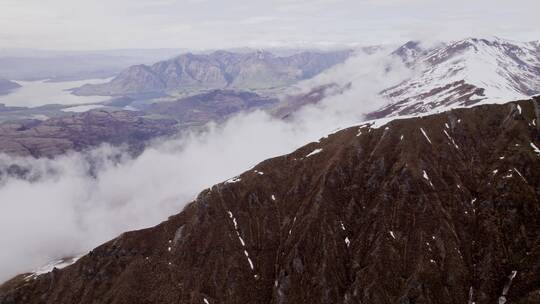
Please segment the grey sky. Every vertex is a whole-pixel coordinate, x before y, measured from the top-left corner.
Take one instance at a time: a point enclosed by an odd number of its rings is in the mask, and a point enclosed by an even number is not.
[[[540,40],[540,20],[537,16],[540,6],[540,0],[468,0],[439,1],[434,0],[199,0],[0,0],[0,48],[84,49],[149,48],[222,48],[247,46],[256,47],[281,46],[325,46],[355,44],[365,45],[383,43],[396,43],[417,38],[449,40],[470,36],[486,36],[495,35],[514,40]]]

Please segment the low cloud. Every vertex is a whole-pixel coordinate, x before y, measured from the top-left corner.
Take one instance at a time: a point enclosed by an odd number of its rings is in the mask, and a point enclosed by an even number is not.
[[[118,147],[103,146],[87,153],[73,153],[50,160],[0,156],[0,168],[3,172],[8,168],[27,168],[22,178],[4,177],[0,186],[0,242],[3,248],[0,252],[0,282],[22,272],[30,271],[52,260],[83,253],[125,231],[151,226],[178,212],[203,189],[243,172],[264,159],[288,153],[339,128],[354,125],[362,121],[364,114],[381,106],[385,101],[378,96],[379,91],[402,80],[409,74],[401,65],[386,56],[371,56],[361,55],[303,85],[304,89],[334,80],[351,83],[351,89],[343,94],[327,98],[317,105],[305,107],[287,121],[278,120],[261,111],[237,115],[222,124],[208,124],[202,132],[181,134],[178,138],[156,143],[134,159]]]

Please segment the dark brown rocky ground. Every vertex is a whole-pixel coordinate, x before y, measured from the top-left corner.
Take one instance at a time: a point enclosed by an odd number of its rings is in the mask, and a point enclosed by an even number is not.
[[[265,161],[241,175],[204,191],[181,212],[153,228],[125,233],[89,253],[72,266],[33,278],[17,277],[0,287],[0,303],[368,303],[373,304],[384,303],[540,303],[540,150],[539,118],[530,100],[500,105],[488,105],[456,110],[421,118],[394,121],[380,128],[354,127],[336,133],[316,143],[309,144],[290,154]]]

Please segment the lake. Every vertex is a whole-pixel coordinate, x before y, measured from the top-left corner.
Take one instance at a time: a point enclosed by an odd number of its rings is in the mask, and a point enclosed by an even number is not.
[[[13,81],[22,86],[9,94],[0,96],[0,102],[8,106],[31,107],[36,107],[50,104],[77,105],[102,102],[111,98],[104,96],[78,96],[71,94],[68,90],[89,83],[94,84],[108,82],[111,79],[87,79],[87,80],[56,82],[48,82],[47,80],[31,81]]]

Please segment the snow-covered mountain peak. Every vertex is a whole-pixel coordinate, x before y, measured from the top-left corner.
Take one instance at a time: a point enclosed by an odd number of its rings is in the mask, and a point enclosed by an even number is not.
[[[404,54],[408,56],[400,56],[404,62],[416,71],[415,76],[400,84],[383,92],[391,101],[383,111],[387,115],[398,115],[441,111],[450,107],[468,106],[473,104],[505,102],[512,99],[525,98],[540,93],[540,55],[537,43],[512,41],[496,37],[490,38],[469,38],[442,45],[426,51],[419,49],[420,43],[407,43],[394,52],[395,55]]]

